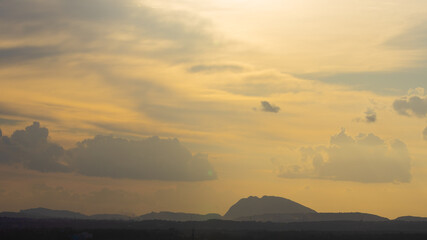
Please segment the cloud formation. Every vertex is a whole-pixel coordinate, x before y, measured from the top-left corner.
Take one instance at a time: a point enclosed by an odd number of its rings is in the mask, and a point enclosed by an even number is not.
[[[365,119],[367,123],[372,123],[376,122],[377,118],[377,115],[375,111],[371,109],[368,109],[365,113]]]
[[[12,1],[0,1],[0,32],[2,32],[2,40],[10,42],[15,41],[22,45],[5,48],[0,48],[0,62],[15,63],[47,57],[52,57],[66,54],[93,53],[131,55],[136,54],[169,61],[184,61],[216,45],[205,21],[184,12],[168,12],[149,7],[139,1],[131,0],[76,0],[72,1],[64,0],[34,1],[28,0],[16,0]],[[47,44],[40,45],[43,41]]]
[[[334,180],[341,181],[349,181],[369,183],[392,182],[410,182],[411,178],[411,160],[405,144],[399,140],[395,140],[388,143],[374,134],[360,134],[356,137],[352,137],[346,134],[344,128],[340,133],[331,137],[329,146],[322,146],[314,148],[308,147],[300,149],[302,158],[299,164],[286,167],[282,166],[279,176],[286,178],[313,178]]]
[[[426,127],[423,132],[423,136],[424,140],[426,140],[427,142],[427,127]]]
[[[280,111],[280,107],[274,105],[269,103],[268,101],[262,101],[261,104],[261,110],[265,112],[278,113]]]
[[[21,165],[26,168],[43,172],[67,172],[72,171],[83,175],[105,177],[173,181],[199,181],[216,179],[217,176],[206,155],[199,154],[193,155],[176,139],[161,139],[157,137],[153,137],[142,140],[128,140],[111,136],[97,136],[92,139],[87,139],[77,143],[77,147],[67,150],[56,144],[48,141],[48,128],[40,128],[39,122],[35,122],[24,130],[17,130],[9,137],[0,135],[0,164],[13,165]]]
[[[411,96],[413,97],[405,98],[407,97],[397,100],[395,100],[393,104],[395,111],[401,115],[410,116],[412,115],[421,118],[425,117],[427,113],[427,98],[420,97],[416,96]]]
[[[60,146],[54,143],[48,142],[48,129],[44,128],[41,128],[39,122],[34,122],[31,126],[27,126],[25,130],[18,130],[13,133],[10,138],[6,136],[1,136],[0,143],[0,164],[20,164],[26,168],[43,172],[64,172],[68,171],[68,167],[59,160],[64,153],[64,149]]]
[[[206,156],[201,154],[193,155],[185,148],[183,147],[177,139],[161,139],[157,137],[153,137],[142,140],[129,140],[107,136],[97,136],[92,139],[87,139],[78,143],[76,148],[72,149],[67,153],[69,158],[68,162],[71,168],[84,175],[105,177],[175,181],[190,181],[211,180],[216,179],[216,174]]]
[[[427,96],[424,96],[424,89],[422,88],[418,88],[414,89],[410,89],[408,93],[409,93],[409,96],[404,97],[400,99],[394,101],[393,106],[394,109],[398,114],[408,116],[415,116],[421,118],[425,117],[427,113]]]

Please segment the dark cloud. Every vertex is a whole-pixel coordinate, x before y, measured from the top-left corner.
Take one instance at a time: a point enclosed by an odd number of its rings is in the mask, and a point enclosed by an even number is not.
[[[399,114],[407,116],[409,116],[413,115],[417,117],[422,118],[426,116],[427,112],[427,97],[413,96],[409,97],[405,97],[394,101],[393,106],[394,110]]]
[[[111,136],[99,136],[77,143],[77,147],[66,151],[60,146],[48,141],[48,128],[40,128],[39,122],[35,122],[24,130],[17,130],[9,137],[0,135],[0,164],[13,165],[21,165],[26,168],[43,172],[63,172],[72,171],[83,175],[105,177],[173,181],[195,181],[212,180],[217,178],[216,173],[212,167],[206,155],[199,154],[193,155],[176,139],[162,139],[155,137],[142,140],[128,140]]]
[[[279,113],[278,112],[280,111],[280,107],[274,105],[269,103],[268,101],[262,101],[261,104],[261,110],[265,112]]]
[[[376,122],[377,118],[377,115],[375,111],[371,109],[368,109],[365,113],[365,118],[366,122],[371,123],[372,123]]]
[[[2,63],[2,65],[7,64],[12,64],[29,60],[39,59],[42,58],[56,55],[60,53],[60,51],[55,47],[48,47],[50,46],[43,47],[39,47],[23,46],[25,47],[2,48],[0,48],[0,63]]]
[[[427,142],[427,127],[426,127],[423,132],[423,136],[424,140],[426,140]]]
[[[205,155],[198,154],[193,156],[187,149],[183,147],[177,139],[161,139],[154,137],[142,140],[131,141],[110,136],[97,136],[92,139],[87,139],[79,143],[77,147],[68,151],[70,167],[83,175],[119,178],[146,179],[155,180],[186,181],[195,181],[216,179],[216,174]]]
[[[225,72],[223,71],[232,72],[240,72],[244,70],[244,68],[240,66],[236,65],[194,65],[196,66],[192,66],[189,70],[189,72],[196,73],[202,72],[206,73]]]
[[[0,125],[15,125],[23,121],[20,120],[10,119],[0,118]]]
[[[114,53],[143,56],[171,61],[184,61],[210,48],[214,48],[217,44],[209,30],[209,24],[198,18],[182,12],[168,12],[146,6],[139,1],[131,0],[76,0],[72,1],[64,0],[35,1],[29,0],[15,0],[13,1],[0,1],[0,30],[3,40],[24,42],[24,46],[17,46],[10,48],[4,48],[0,50],[4,55],[16,62],[29,60],[47,56],[83,53]],[[50,46],[35,46],[30,44],[45,42],[46,38],[50,41]],[[113,37],[115,36],[126,36],[125,38]]]
[[[280,176],[286,178],[310,178],[327,179],[341,181],[349,181],[369,183],[388,182],[410,182],[411,178],[410,168],[411,170],[411,160],[405,144],[397,139],[388,143],[373,134],[361,134],[354,138],[348,135],[343,130],[338,134],[331,137],[330,143],[330,147],[322,146],[315,148],[310,147],[301,149],[301,163],[293,166],[282,167]]]
[[[34,122],[33,125],[29,126],[24,130],[18,130],[14,132],[10,138],[6,136],[2,136],[0,140],[0,164],[21,164],[25,167],[31,169],[43,172],[64,172],[69,170],[64,164],[60,163],[59,159],[64,153],[64,149],[58,145],[48,141],[48,129],[44,128],[41,128],[39,122]]]
[[[0,102],[0,114],[5,116],[16,117],[31,119],[39,121],[47,121],[54,122],[58,120],[55,117],[49,116],[52,115],[47,112],[41,112],[27,111],[24,106],[21,106],[17,104],[13,104],[13,107],[12,105],[8,103],[4,103]]]

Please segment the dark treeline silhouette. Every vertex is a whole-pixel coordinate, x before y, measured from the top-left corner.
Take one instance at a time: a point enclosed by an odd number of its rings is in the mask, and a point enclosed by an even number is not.
[[[414,232],[427,233],[427,222],[393,221],[374,222],[360,221],[332,221],[310,222],[279,223],[267,222],[243,221],[219,220],[197,221],[188,221],[184,222],[180,221],[148,220],[143,221],[109,220],[60,219],[42,219],[0,218],[0,230],[17,229],[41,229],[70,228],[79,230],[90,229],[122,229],[149,230],[154,229],[163,230],[172,229],[189,230],[193,229],[204,230],[213,230],[242,231],[252,230],[273,231],[361,231],[384,232]]]
[[[295,239],[300,240],[317,239],[350,239],[386,240],[401,239],[427,239],[427,225],[413,223],[391,221],[383,224],[373,223],[364,223],[360,225],[354,222],[336,223],[316,223],[282,224],[247,222],[236,222],[215,220],[203,222],[184,222],[150,221],[133,222],[125,221],[65,220],[57,220],[47,219],[32,221],[28,219],[15,219],[11,222],[4,218],[0,220],[0,239],[5,240],[12,239],[57,240],[64,239],[81,240],[85,239],[120,240],[132,240],[136,239],[155,240],[190,240],[229,240],[245,239],[256,240]]]

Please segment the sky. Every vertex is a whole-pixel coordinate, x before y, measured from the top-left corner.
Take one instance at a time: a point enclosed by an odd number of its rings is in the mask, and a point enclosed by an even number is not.
[[[288,198],[320,212],[366,212],[392,218],[406,215],[427,216],[427,60],[427,2],[420,0],[342,1],[292,0],[74,0],[0,0],[0,211],[14,211],[36,207],[71,210],[88,214],[115,213],[135,216],[153,211],[165,211],[224,214],[232,204],[244,197],[270,195]]]

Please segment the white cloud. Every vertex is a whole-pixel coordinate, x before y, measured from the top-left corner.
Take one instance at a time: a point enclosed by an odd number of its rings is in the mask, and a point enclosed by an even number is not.
[[[388,143],[374,134],[360,134],[356,137],[352,137],[346,134],[344,128],[340,133],[331,137],[329,146],[300,148],[302,157],[299,165],[283,167],[279,175],[285,178],[312,178],[327,179],[341,181],[349,181],[370,183],[381,182],[408,182],[412,179],[410,171],[411,167],[411,160],[405,144],[399,140],[395,140]]]

